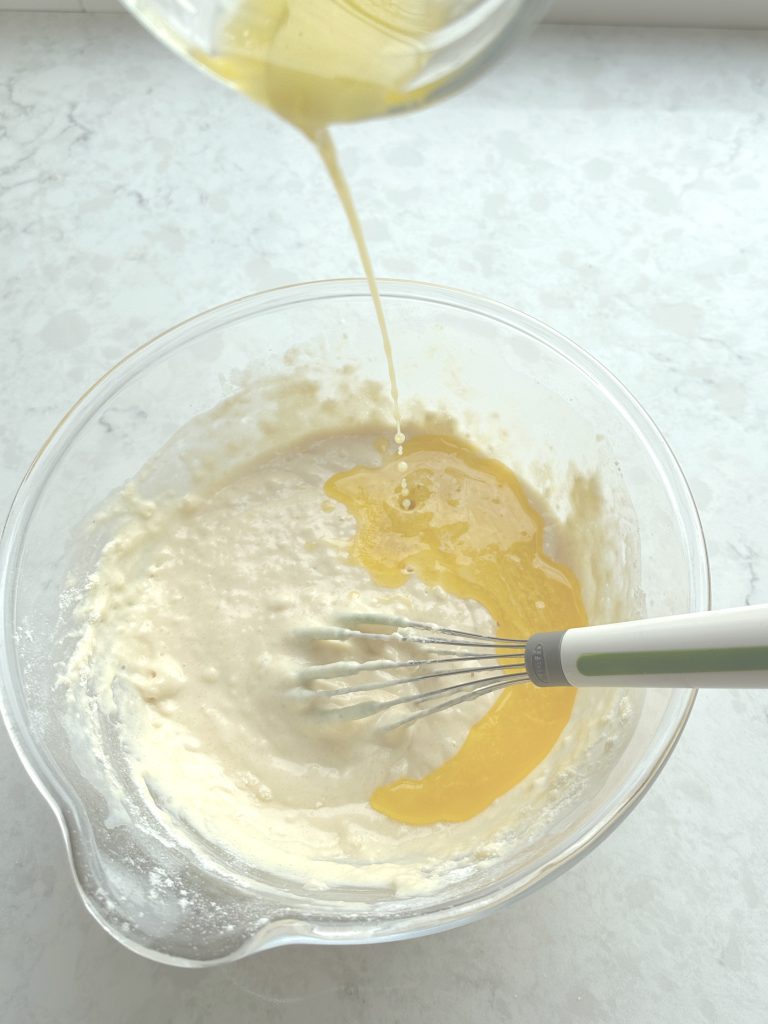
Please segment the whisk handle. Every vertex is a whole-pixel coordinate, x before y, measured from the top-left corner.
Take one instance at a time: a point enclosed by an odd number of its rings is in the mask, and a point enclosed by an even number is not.
[[[768,688],[768,604],[571,629],[563,632],[542,633],[532,636],[526,647],[526,668],[533,682],[541,686],[569,685],[579,687]]]

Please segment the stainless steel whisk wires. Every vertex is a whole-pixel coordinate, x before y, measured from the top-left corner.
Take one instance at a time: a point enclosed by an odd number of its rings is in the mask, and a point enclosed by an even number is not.
[[[311,694],[326,700],[332,697],[344,697],[439,681],[437,688],[339,706],[326,706],[323,711],[348,720],[362,719],[399,706],[415,705],[419,710],[387,726],[390,730],[411,723],[420,718],[530,679],[525,668],[525,640],[492,637],[397,617],[369,615],[349,615],[337,618],[338,625],[302,631],[302,636],[315,640],[356,641],[381,641],[424,646],[427,657],[401,659],[378,659],[359,661],[339,661],[324,665],[313,665],[301,671],[299,681]],[[327,689],[309,690],[307,684],[326,679],[340,680],[365,673],[409,671],[419,669],[419,674],[390,675],[385,679]],[[441,685],[443,681],[470,675],[468,680]],[[367,629],[363,627],[387,627],[386,632]]]
[[[343,615],[336,626],[307,632],[313,639],[401,643],[425,647],[425,657],[334,662],[305,669],[300,675],[299,694],[313,698],[327,713],[350,719],[361,719],[400,706],[413,706],[418,710],[385,727],[393,729],[484,695],[527,682],[542,687],[768,688],[768,604],[537,633],[525,640],[492,637],[402,618],[379,615]],[[327,688],[313,688],[312,683],[383,671],[387,678]],[[353,697],[409,686],[409,693],[334,706],[331,699]],[[449,681],[467,675],[465,681]]]

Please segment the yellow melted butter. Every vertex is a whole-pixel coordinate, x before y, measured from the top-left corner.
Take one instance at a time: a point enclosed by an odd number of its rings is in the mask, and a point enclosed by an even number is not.
[[[385,0],[323,0],[244,0],[218,33],[214,54],[191,50],[190,57],[310,135],[330,124],[364,119],[419,102],[437,87],[411,85],[428,58],[421,42],[444,22],[445,13],[441,5],[430,3],[403,4]]]
[[[428,585],[440,586],[458,598],[478,600],[494,618],[499,636],[525,638],[536,632],[585,625],[586,619],[578,582],[569,569],[550,558],[543,550],[543,520],[531,505],[519,480],[510,469],[461,440],[444,436],[422,436],[406,442],[407,482],[412,508],[401,507],[399,456],[393,456],[376,467],[358,467],[335,475],[325,485],[326,494],[344,504],[358,523],[350,554],[381,586],[398,587],[414,572]],[[473,726],[458,753],[422,779],[403,778],[376,789],[370,805],[388,817],[412,825],[465,821],[475,816],[528,775],[550,752],[568,721],[576,698],[573,689],[542,689],[526,684],[505,690],[486,715]]]

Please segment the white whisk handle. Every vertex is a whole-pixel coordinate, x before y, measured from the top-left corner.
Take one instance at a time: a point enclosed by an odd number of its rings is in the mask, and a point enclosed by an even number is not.
[[[585,687],[768,688],[768,604],[739,608],[577,628],[558,633],[541,633],[531,637],[526,648],[526,667],[533,682],[541,686],[564,685]]]

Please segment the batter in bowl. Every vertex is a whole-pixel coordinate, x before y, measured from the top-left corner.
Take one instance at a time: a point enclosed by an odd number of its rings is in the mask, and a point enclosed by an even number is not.
[[[296,879],[308,887],[363,886],[402,892],[425,892],[501,853],[514,827],[544,798],[556,801],[576,752],[583,752],[620,733],[632,709],[611,690],[574,699],[572,691],[539,691],[527,686],[465,704],[386,733],[376,718],[350,722],[321,716],[310,699],[296,697],[296,676],[319,652],[300,633],[305,626],[326,625],[340,612],[381,613],[449,624],[476,632],[518,634],[582,623],[584,615],[575,578],[543,549],[542,522],[513,473],[459,438],[412,431],[407,451],[411,508],[402,508],[397,455],[381,455],[386,437],[366,429],[304,437],[226,468],[210,461],[187,493],[165,500],[139,500],[130,485],[116,502],[118,528],[101,553],[81,605],[83,633],[63,678],[76,702],[84,695],[114,720],[135,779],[163,827],[222,850],[244,867]]]

